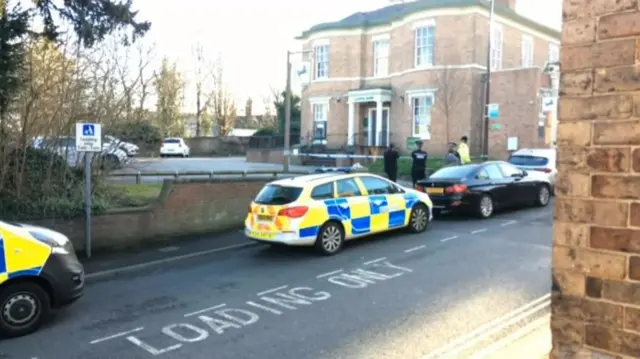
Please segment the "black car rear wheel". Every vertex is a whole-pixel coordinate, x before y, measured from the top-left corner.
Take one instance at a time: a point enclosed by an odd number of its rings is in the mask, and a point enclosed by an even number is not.
[[[483,194],[478,202],[478,206],[476,212],[477,216],[482,219],[488,218],[492,216],[494,211],[494,202],[491,196],[487,194]]]
[[[537,193],[536,204],[538,206],[542,207],[546,206],[549,202],[550,200],[551,192],[549,186],[542,184],[539,188]]]

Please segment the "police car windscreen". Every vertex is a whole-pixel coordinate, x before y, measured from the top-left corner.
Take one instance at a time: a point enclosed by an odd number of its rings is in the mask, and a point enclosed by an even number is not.
[[[516,166],[546,166],[549,162],[548,158],[544,157],[534,156],[519,155],[515,155],[510,157],[508,162]]]
[[[275,185],[267,185],[261,190],[255,199],[254,202],[258,204],[271,205],[284,205],[296,201],[302,192],[302,188],[298,187],[291,187]]]
[[[472,174],[476,170],[478,166],[476,165],[465,165],[463,166],[456,166],[446,167],[441,169],[437,171],[428,178],[430,179],[460,179],[465,178]]]

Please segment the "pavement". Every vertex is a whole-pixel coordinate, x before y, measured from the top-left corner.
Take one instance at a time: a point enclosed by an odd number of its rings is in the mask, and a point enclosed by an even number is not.
[[[544,316],[517,330],[475,353],[472,359],[511,359],[515,358],[522,359],[547,359],[552,349],[552,337],[550,325],[550,316]]]
[[[390,233],[350,242],[339,255],[322,257],[311,250],[279,248],[247,243],[239,231],[224,233],[226,249],[207,247],[207,237],[171,244],[126,256],[97,258],[87,263],[88,278],[85,296],[80,301],[58,313],[53,320],[38,332],[29,336],[0,342],[0,359],[88,359],[129,358],[232,359],[253,358],[308,359],[352,358],[417,359],[471,357],[501,338],[549,314],[549,294],[551,285],[552,203],[548,207],[527,209],[499,214],[488,221],[448,216],[433,222],[427,232],[420,234]]]

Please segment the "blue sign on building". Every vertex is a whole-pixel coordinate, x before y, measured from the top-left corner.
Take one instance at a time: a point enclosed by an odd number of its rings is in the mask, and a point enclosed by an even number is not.
[[[497,119],[499,116],[499,105],[497,104],[488,104],[487,107],[488,117],[491,119]]]

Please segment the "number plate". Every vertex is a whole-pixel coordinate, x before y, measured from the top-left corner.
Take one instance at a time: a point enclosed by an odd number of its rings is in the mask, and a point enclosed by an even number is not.
[[[444,189],[442,188],[426,188],[426,192],[429,194],[442,194],[444,193]]]
[[[255,238],[269,240],[274,239],[275,235],[274,233],[265,232],[253,231],[251,233],[250,231],[250,236]]]
[[[268,215],[259,215],[257,216],[258,221],[271,222],[273,221],[273,217]]]

